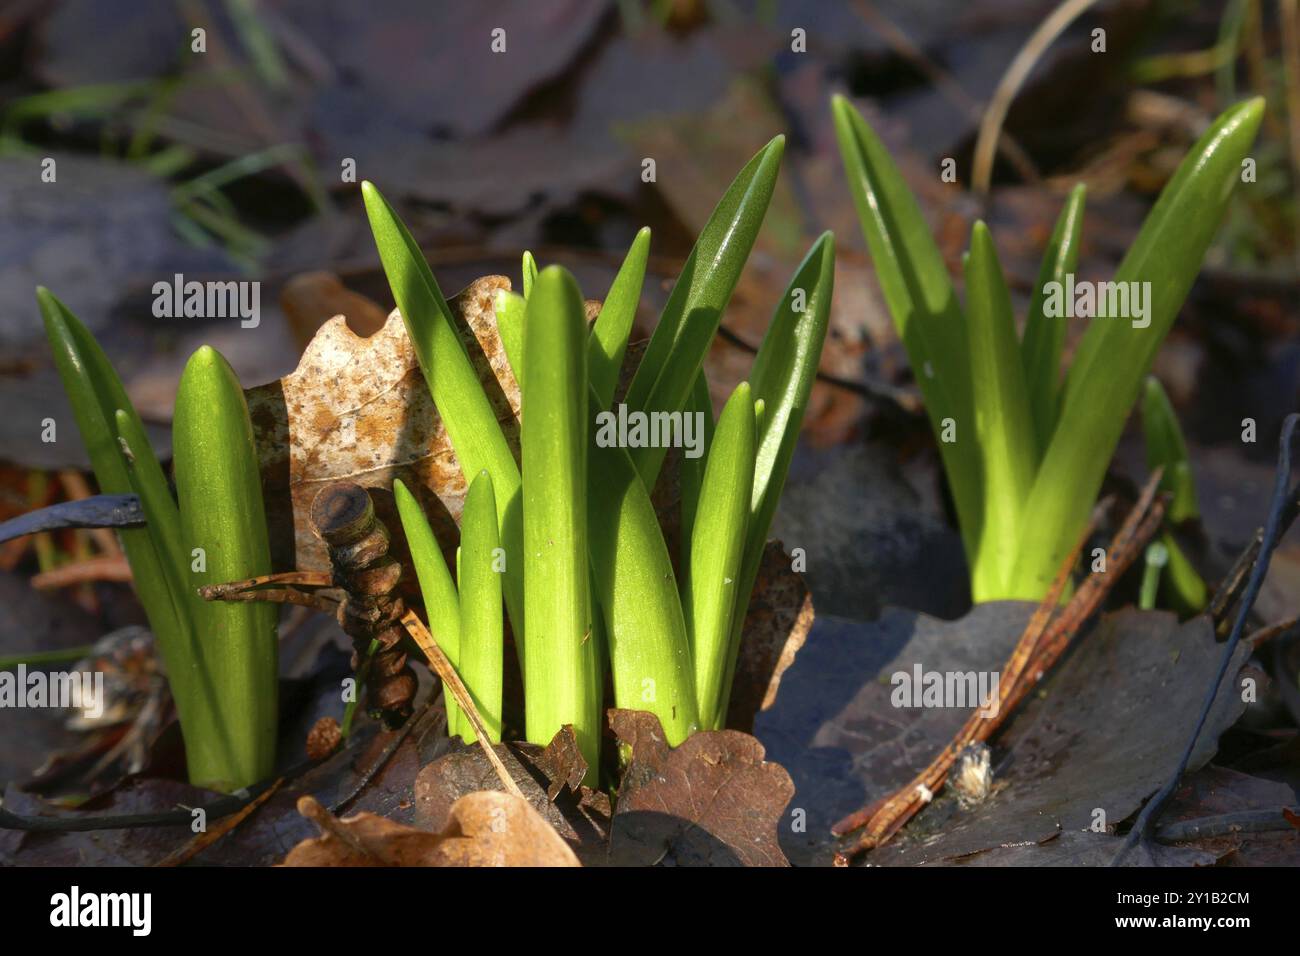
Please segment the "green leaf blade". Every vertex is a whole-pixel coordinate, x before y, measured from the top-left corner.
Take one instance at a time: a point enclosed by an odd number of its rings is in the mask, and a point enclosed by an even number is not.
[[[1126,421],[1159,346],[1173,322],[1194,279],[1241,174],[1241,167],[1262,120],[1263,100],[1257,98],[1227,110],[1188,153],[1152,209],[1114,277],[1115,282],[1149,282],[1151,295],[1142,328],[1122,319],[1096,319],[1085,334],[1067,378],[1059,420],[1024,511],[1024,534],[1013,582],[1015,592],[1031,598],[1041,596],[1083,530]]]
[[[613,282],[590,334],[588,357],[590,379],[603,404],[608,405],[613,399],[640,297],[647,265],[651,232],[646,226],[638,232]]]
[[[1015,564],[1020,536],[1020,512],[1032,486],[1037,456],[1010,299],[991,234],[983,222],[976,222],[972,233],[971,250],[965,267],[974,421],[974,435],[958,433],[957,441],[976,441],[983,471],[984,509],[981,535],[971,570],[973,599],[978,602],[999,598]]]
[[[499,543],[496,509],[490,474],[484,470],[471,483],[464,505],[459,567],[461,638],[459,673],[479,713],[491,743],[501,742],[504,652],[501,575],[498,571]],[[466,743],[473,743],[478,736],[467,720],[463,720],[462,737]]]
[[[593,428],[589,450],[589,538],[591,565],[597,588],[597,597],[606,627],[616,707],[650,711],[659,718],[669,744],[674,747],[699,728],[693,669],[686,626],[669,553],[650,497],[627,451],[615,445],[603,446]],[[589,399],[598,416],[614,414],[600,407],[599,397],[592,392]]]
[[[530,636],[524,652],[525,718],[528,741],[544,746],[567,724],[572,724],[589,767],[596,768],[601,729],[599,688],[592,685],[589,598],[587,526],[587,327],[583,302],[575,281],[564,269],[554,266],[541,270],[528,298],[524,360],[527,395],[522,419],[524,576],[526,628]]]
[[[695,685],[701,724],[705,729],[722,729],[726,714],[720,711],[731,654],[731,639],[745,547],[754,477],[756,439],[754,405],[748,383],[739,384],[722,411],[705,469],[697,519],[691,532],[690,559],[682,600],[695,672]]]
[[[811,246],[777,306],[751,370],[750,384],[755,406],[756,448],[751,508],[733,618],[729,661],[718,711],[725,720],[747,611],[767,540],[795,450],[827,334],[834,287],[835,240],[833,234],[827,231]]]
[[[680,531],[683,577],[689,565],[690,542],[709,453],[716,427],[708,383],[702,368],[697,377],[682,414],[694,416],[703,424],[700,455],[693,458],[685,454],[681,458],[679,468],[679,478],[681,505]]]
[[[1038,458],[1046,451],[1055,426],[1060,400],[1061,362],[1066,330],[1066,319],[1062,316],[1047,316],[1045,308],[1048,298],[1045,290],[1050,282],[1065,284],[1067,274],[1073,274],[1077,266],[1087,186],[1081,183],[1072,189],[1059,216],[1045,251],[1031,299],[1021,350],[1027,394],[1032,417]]]
[[[202,586],[270,574],[271,560],[256,450],[244,395],[233,369],[219,353],[205,345],[187,363],[178,388],[173,425],[173,445],[183,548],[193,557],[200,548],[204,565],[192,564],[186,568],[190,595]],[[234,790],[268,777],[274,768],[278,717],[278,643],[276,606],[268,603],[212,601],[198,604],[199,671],[215,690],[231,762],[220,761],[206,748],[188,756],[192,780],[213,789]]]
[[[523,388],[523,360],[524,320],[526,305],[526,299],[518,294],[504,289],[497,292],[494,302],[494,311],[499,335],[513,374],[522,394]]]
[[[376,187],[363,181],[362,192],[375,241],[387,277],[436,407],[439,411],[466,479],[485,469],[492,475],[507,563],[505,596],[517,644],[525,647],[522,565],[521,479],[517,463],[455,327],[454,321],[429,267],[413,238]]]
[[[1173,406],[1158,379],[1149,375],[1145,382],[1142,406],[1142,422],[1146,448],[1146,458],[1148,469],[1165,468],[1160,488],[1174,496],[1166,513],[1166,519],[1176,524],[1199,517],[1200,513],[1186,445]]]
[[[143,426],[114,369],[95,339],[69,309],[46,288],[37,288],[37,299],[54,360],[102,493],[125,494],[135,491],[118,440],[115,415],[120,408],[143,433]],[[173,660],[166,660],[169,670],[185,670],[185,629],[175,610],[174,598],[166,584],[164,561],[150,529],[120,529],[119,536],[133,574],[133,585],[166,659],[170,645]],[[133,449],[138,469],[153,475],[164,474],[148,441]],[[180,519],[173,506],[162,518],[177,528]]]
[[[889,311],[908,355],[936,438],[942,435],[947,419],[956,423],[959,430],[970,430],[971,387],[965,324],[944,258],[936,245],[916,199],[884,145],[846,98],[837,95],[832,102],[835,130],[858,216]],[[980,530],[983,488],[978,454],[973,441],[942,442],[938,445],[953,494],[968,558],[972,561]]]
[[[393,489],[399,518],[405,535],[425,607],[428,627],[432,636],[454,667],[460,668],[461,626],[460,599],[442,550],[423,511],[415,497],[400,479],[395,479]],[[459,707],[450,693],[444,692],[448,736],[456,736],[461,732],[463,720]]]
[[[777,136],[755,155],[736,177],[708,219],[671,293],[625,398],[629,412],[676,412],[682,409],[756,238],[774,190],[784,148],[784,136]],[[658,446],[633,449],[633,459],[646,487],[653,487],[667,450]]]

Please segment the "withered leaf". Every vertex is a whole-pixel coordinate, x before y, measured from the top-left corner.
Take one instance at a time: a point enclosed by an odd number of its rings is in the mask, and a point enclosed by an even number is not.
[[[757,739],[734,730],[697,732],[676,748],[669,748],[657,718],[649,713],[616,709],[609,712],[610,725],[618,738],[632,753],[621,783],[611,830],[610,861],[618,865],[745,866],[788,866],[778,842],[778,828],[795,788],[788,773],[778,764],[764,760],[765,749]]]
[[[325,323],[309,343],[295,371],[276,382],[246,390],[263,479],[275,568],[328,568],[324,547],[311,531],[307,518],[312,500],[324,483],[345,478],[371,489],[377,512],[394,535],[400,530],[390,492],[394,478],[400,478],[420,496],[440,541],[454,542],[466,486],[448,436],[430,396],[399,312],[394,311],[380,330],[365,339],[353,333],[341,315]],[[448,302],[470,356],[509,440],[517,447],[520,395],[495,326],[494,299],[497,290],[511,288],[508,278],[489,275],[476,281]]]
[[[584,865],[602,865],[605,861],[611,810],[607,794],[580,785],[586,769],[569,726],[560,731],[547,748],[519,742],[500,743],[493,747],[532,808],[567,842]],[[469,793],[502,790],[501,783],[478,745],[447,753],[423,767],[415,781],[415,816],[419,824],[429,830],[440,830],[446,826],[456,802]]]
[[[476,866],[571,867],[581,865],[562,838],[525,801],[508,793],[479,791],[460,798],[451,808],[447,825],[438,833],[427,832],[365,812],[339,820],[309,796],[299,800],[299,812],[322,828],[322,836],[301,842],[285,857],[284,866]]]
[[[751,734],[757,713],[771,707],[776,698],[782,676],[804,644],[814,620],[814,608],[808,589],[800,574],[791,569],[791,557],[787,555],[781,542],[772,540],[766,543],[743,629],[726,722],[728,728]]]

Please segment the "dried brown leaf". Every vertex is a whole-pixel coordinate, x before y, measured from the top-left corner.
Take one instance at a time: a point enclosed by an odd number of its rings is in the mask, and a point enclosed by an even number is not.
[[[321,826],[322,836],[301,842],[285,857],[284,866],[579,866],[578,860],[559,834],[522,799],[506,793],[484,791],[463,796],[452,806],[447,824],[438,834],[420,830],[366,812],[342,819],[335,818],[310,796],[299,800],[299,813]]]
[[[394,535],[399,528],[390,490],[397,477],[420,495],[440,541],[454,542],[466,486],[448,436],[430,396],[399,312],[394,311],[381,329],[366,339],[355,336],[341,315],[325,323],[311,340],[295,371],[276,382],[246,390],[262,472],[275,566],[280,569],[329,567],[323,545],[309,528],[309,506],[323,484],[346,478],[372,490],[377,512]],[[494,293],[511,285],[505,277],[487,276],[477,280],[449,302],[472,360],[508,438],[517,445],[518,389],[496,329]]]
[[[765,749],[757,739],[735,730],[697,732],[675,749],[668,746],[657,717],[642,711],[610,710],[610,725],[621,743],[630,749],[631,756],[620,785],[618,802],[611,829],[610,861],[620,865],[652,865],[658,863],[688,866],[785,866],[789,864],[778,843],[778,830],[785,808],[795,793],[789,774],[778,764],[764,760]]]
[[[607,794],[580,785],[586,766],[577,749],[570,726],[561,730],[546,749],[517,741],[494,745],[494,750],[531,806],[570,845],[584,865],[599,865],[605,862],[611,812]],[[457,802],[471,792],[502,790],[501,784],[479,746],[458,749],[427,764],[415,779],[415,819],[428,830],[440,830],[447,826]]]
[[[813,604],[808,588],[800,575],[791,568],[791,559],[780,542],[773,540],[766,543],[743,629],[726,722],[727,728],[752,733],[756,714],[771,707],[776,698],[782,676],[804,644],[814,620]]]

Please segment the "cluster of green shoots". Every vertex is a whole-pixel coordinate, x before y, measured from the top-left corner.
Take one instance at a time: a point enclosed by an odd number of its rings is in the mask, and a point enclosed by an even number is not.
[[[121,530],[122,545],[132,570],[135,588],[157,641],[179,717],[191,783],[229,792],[266,778],[274,767],[277,729],[278,673],[277,613],[272,604],[207,602],[198,596],[198,587],[270,573],[271,563],[256,451],[244,394],[229,363],[211,347],[200,348],[188,361],[179,384],[173,426],[175,498],[139,418],[111,364],[88,330],[56,297],[43,288],[36,291],[49,342],[102,493],[138,495],[147,526]]]
[[[824,343],[832,291],[834,248],[829,232],[815,241],[775,311],[747,382],[736,386],[715,424],[702,364],[756,237],[776,183],[784,142],[779,136],[753,157],[726,191],[697,240],[622,399],[628,414],[699,413],[706,426],[702,456],[681,459],[681,551],[678,577],[651,497],[668,452],[662,445],[626,448],[598,440],[597,417],[613,406],[646,269],[650,231],[638,233],[590,329],[576,280],[558,265],[538,270],[530,255],[524,256],[523,295],[501,292],[496,303],[497,327],[522,398],[517,457],[475,372],[464,339],[416,242],[373,184],[362,184],[366,208],[389,283],[469,488],[463,511],[455,580],[413,495],[398,482],[394,491],[425,601],[430,631],[456,667],[494,740],[501,734],[504,602],[523,674],[525,737],[543,746],[569,724],[593,773],[598,766],[605,674],[611,674],[615,706],[654,712],[672,746],[699,729],[719,729],[725,722],[746,609]],[[452,705],[449,728],[469,741],[474,731]]]
[[[1179,311],[1220,222],[1262,118],[1263,100],[1242,102],[1219,117],[1191,149],[1153,207],[1114,276],[1115,283],[1149,283],[1151,298],[1144,328],[1118,318],[1093,318],[1064,380],[1060,371],[1066,319],[1049,315],[1047,287],[1075,272],[1085,197],[1081,186],[1072,191],[1049,242],[1021,338],[1017,334],[1010,298],[990,233],[983,223],[975,223],[965,264],[965,308],[959,303],[942,256],[930,234],[916,200],[876,134],[844,98],[832,103],[836,132],[856,206],[884,296],[922,392],[953,497],[976,601],[1041,598],[1083,531],[1118,441],[1157,351]]]
[[[650,232],[639,232],[590,330],[577,284],[559,266],[540,270],[526,254],[522,296],[503,292],[495,304],[500,336],[523,396],[518,457],[502,429],[431,270],[408,232],[373,185],[362,189],[381,258],[430,390],[468,483],[454,578],[415,498],[399,481],[394,490],[433,635],[461,675],[493,741],[501,736],[505,611],[524,674],[526,737],[542,745],[571,724],[590,767],[597,768],[605,677],[610,672],[617,706],[654,712],[674,746],[697,729],[723,726],[748,602],[821,354],[832,295],[834,244],[828,233],[814,243],[778,306],[747,382],[737,386],[715,424],[702,364],[754,242],[775,186],[784,143],[778,136],[739,173],[699,237],[622,401],[631,411],[698,414],[706,425],[701,457],[682,459],[680,582],[650,496],[665,460],[665,447],[609,448],[596,440],[595,418],[614,401],[646,269]],[[137,592],[160,646],[184,736],[191,782],[230,791],[266,778],[274,767],[277,720],[276,612],[268,602],[204,602],[199,587],[266,575],[271,568],[257,457],[245,399],[231,367],[206,346],[190,358],[179,386],[174,422],[175,497],[120,380],[91,334],[54,295],[41,288],[38,297],[52,349],[102,492],[139,496],[147,526],[121,532]],[[472,741],[470,723],[449,698],[448,730]]]

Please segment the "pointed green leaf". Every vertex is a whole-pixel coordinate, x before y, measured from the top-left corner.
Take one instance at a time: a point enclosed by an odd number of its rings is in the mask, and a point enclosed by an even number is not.
[[[1145,315],[1129,321],[1113,318],[1091,320],[1068,375],[1059,419],[1024,511],[1024,532],[1011,595],[1033,598],[1041,595],[1083,530],[1127,418],[1159,346],[1169,330],[1191,286],[1241,174],[1241,167],[1262,119],[1264,101],[1255,99],[1226,110],[1190,151],[1152,209],[1113,279],[1117,283],[1147,283]]]
[[[187,363],[178,387],[173,424],[173,442],[182,546],[193,562],[185,567],[190,594],[202,586],[270,574],[271,563],[258,460],[244,395],[234,371],[219,353],[205,345]],[[213,601],[198,604],[199,674],[214,687],[230,751],[229,762],[205,748],[187,754],[191,778],[200,785],[222,790],[235,790],[268,777],[275,766],[278,712],[278,659],[277,608],[270,603]]]
[[[1165,468],[1160,489],[1170,492],[1173,497],[1165,517],[1176,525],[1186,520],[1199,518],[1199,509],[1186,446],[1174,409],[1158,379],[1148,375],[1145,385],[1142,407],[1142,419],[1148,469]]]
[[[394,479],[393,490],[398,513],[409,548],[424,603],[429,631],[454,667],[460,668],[461,624],[460,600],[441,548],[422,509],[414,496],[400,479]],[[451,694],[443,694],[446,711],[448,736],[460,734],[464,722],[459,708]]]
[[[756,441],[753,401],[748,383],[739,384],[721,413],[706,468],[699,503],[698,517],[691,532],[690,561],[682,597],[695,673],[695,683],[701,726],[706,729],[722,729],[726,717],[720,708],[731,655],[731,636],[743,561],[753,485]]]
[[[376,187],[363,181],[362,191],[369,220],[387,279],[401,313],[423,373],[466,478],[486,469],[492,475],[507,566],[504,588],[517,646],[524,647],[522,556],[521,480],[518,466],[490,402],[479,381],[447,305],[429,267],[413,238]]]
[[[495,502],[489,473],[483,470],[471,484],[464,503],[458,577],[460,587],[461,625],[460,663],[456,667],[478,711],[491,743],[501,742],[502,715],[504,634],[503,629],[501,575],[497,570],[499,542]],[[467,720],[462,720],[462,737],[468,744],[478,737]]]
[[[525,378],[528,384],[522,419],[524,577],[526,628],[529,635],[524,654],[525,716],[528,741],[545,746],[565,725],[572,725],[589,767],[596,768],[601,727],[599,691],[592,681],[587,554],[587,327],[583,301],[573,276],[558,266],[541,270],[528,298],[524,350]]]
[[[649,711],[659,718],[669,744],[674,747],[699,728],[693,669],[684,617],[669,553],[650,497],[627,452],[611,439],[613,413],[603,408],[593,390],[588,397],[597,414],[589,448],[592,479],[588,484],[590,561],[598,590],[597,599],[605,620],[616,707]]]
[[[497,292],[494,302],[495,316],[499,335],[513,374],[522,394],[523,388],[523,355],[524,323],[526,300],[516,293],[504,289]]]
[[[1080,183],[1073,188],[1059,216],[1044,253],[1036,284],[1032,293],[1021,350],[1027,394],[1034,427],[1037,462],[1048,446],[1057,417],[1061,377],[1061,360],[1066,329],[1066,317],[1045,315],[1048,283],[1065,284],[1067,274],[1072,274],[1077,266],[1086,192],[1085,184]]]
[[[836,134],[855,204],[884,298],[908,355],[936,437],[942,437],[947,419],[955,424],[959,438],[951,442],[940,440],[938,446],[954,498],[968,559],[973,560],[982,516],[982,480],[976,442],[960,440],[973,432],[969,359],[963,317],[946,265],[915,198],[883,144],[848,100],[838,95],[831,102]]]
[[[975,439],[981,460],[984,493],[983,532],[978,543],[971,573],[973,598],[978,602],[998,598],[1015,564],[1019,539],[1020,512],[1032,486],[1037,456],[1010,299],[991,235],[983,222],[977,222],[973,228],[970,253],[966,266],[966,289],[975,434],[958,435],[958,441]]]
[[[42,286],[36,293],[51,351],[102,494],[126,494],[134,491],[119,444],[114,415],[119,408],[143,431],[143,427],[119,379],[98,343],[66,306]],[[176,617],[172,595],[167,586],[162,557],[148,527],[144,529],[123,529],[118,533],[132,571],[133,585],[159,643],[169,671],[184,667],[183,659],[166,661],[169,643],[181,649],[182,623]],[[159,476],[163,472],[148,441],[133,449],[140,472]],[[172,508],[161,517],[178,525],[179,518]]]
[[[637,309],[647,264],[651,232],[647,226],[638,232],[613,282],[590,334],[588,358],[590,378],[597,394],[606,405],[612,402]]]
[[[725,719],[744,622],[766,543],[798,439],[808,401],[816,376],[829,323],[834,280],[835,243],[833,233],[825,232],[815,242],[796,271],[774,313],[751,371],[751,390],[755,400],[756,454],[750,518],[747,526],[744,558],[736,595],[738,603],[733,617],[730,658],[718,711]]]
[[[528,299],[538,274],[538,266],[532,253],[526,250],[523,254],[521,266],[523,298]]]
[[[784,147],[784,136],[777,136],[750,160],[722,197],[698,238],[671,293],[625,398],[629,412],[677,412],[683,407],[753,245],[774,189]],[[661,447],[633,448],[633,459],[646,487],[653,487],[667,450]]]

